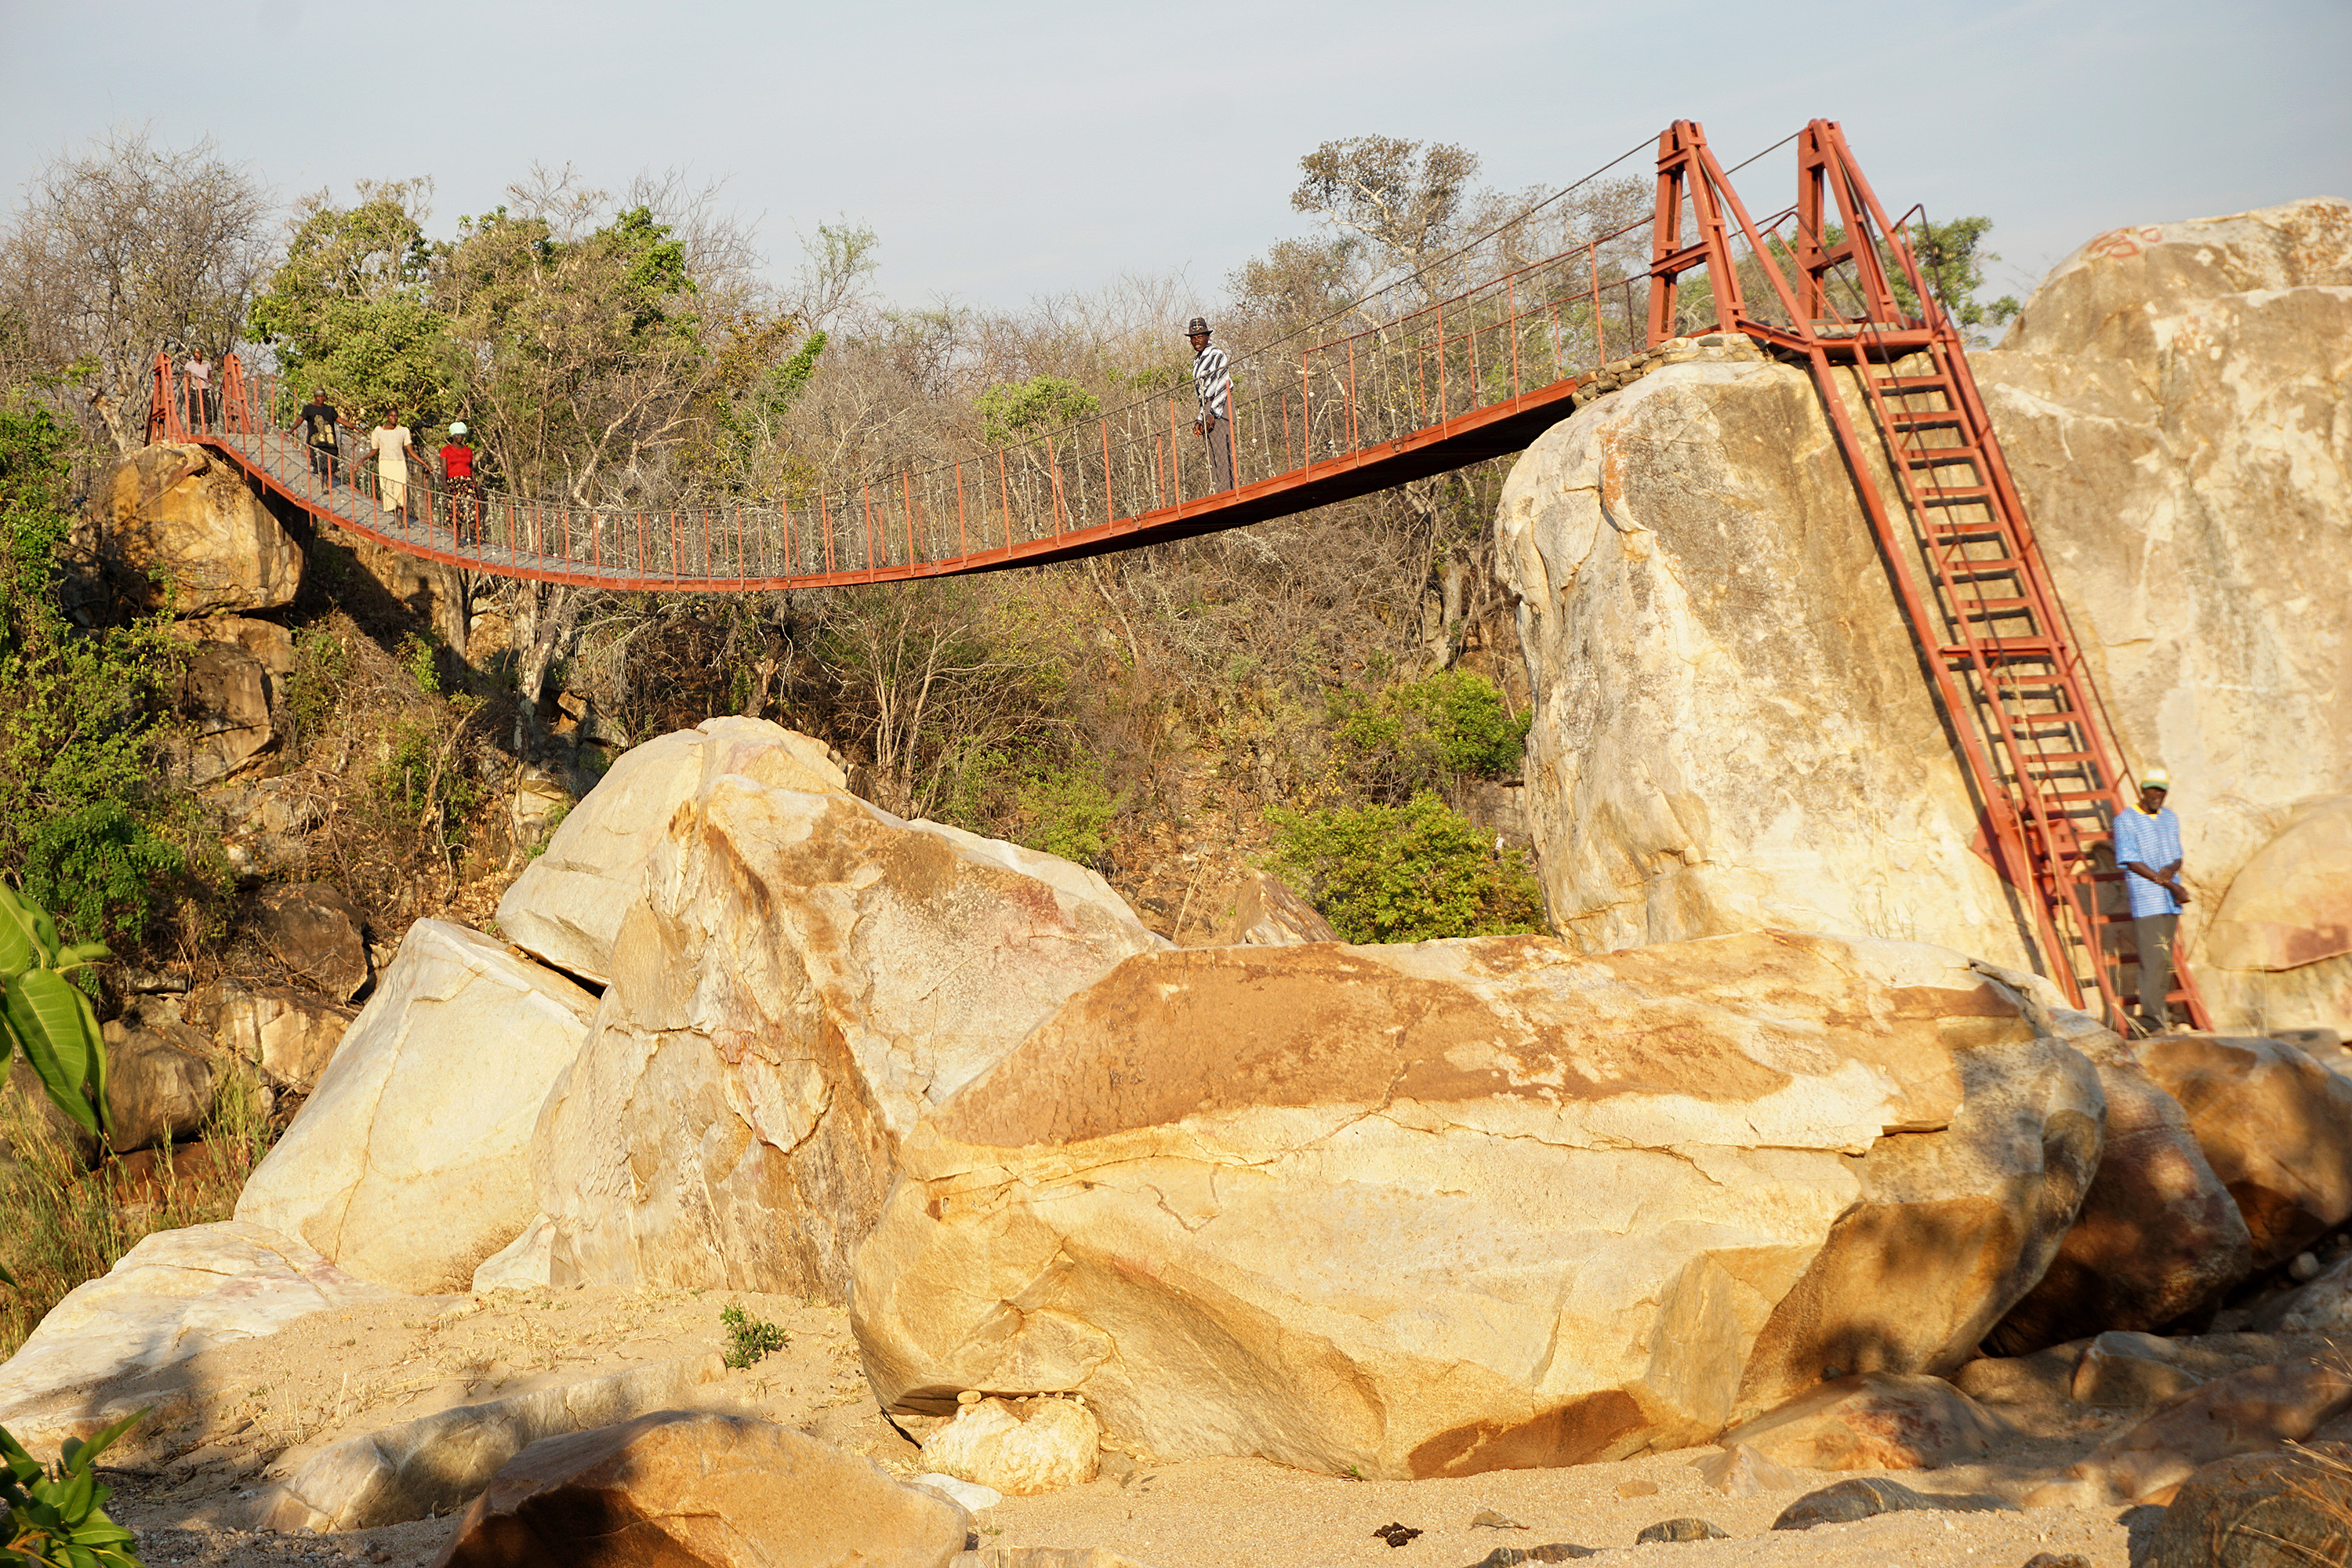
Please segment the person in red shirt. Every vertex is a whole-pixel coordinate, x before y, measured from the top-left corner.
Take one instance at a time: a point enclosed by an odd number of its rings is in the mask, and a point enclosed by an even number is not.
[[[481,531],[480,489],[473,473],[474,453],[462,440],[468,431],[464,422],[455,423],[450,426],[447,443],[439,449],[445,484],[451,500],[453,533],[459,542],[464,542],[469,533],[478,536]]]

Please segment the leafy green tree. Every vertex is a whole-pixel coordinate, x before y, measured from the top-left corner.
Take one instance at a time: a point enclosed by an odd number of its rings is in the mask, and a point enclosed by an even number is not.
[[[358,205],[339,209],[316,197],[289,247],[288,255],[248,312],[252,333],[270,343],[294,393],[320,384],[363,416],[436,416],[449,405],[457,353],[433,295],[434,249],[411,207],[425,194],[421,181],[362,185]]]
[[[982,419],[983,440],[992,446],[1006,446],[1101,415],[1101,401],[1075,382],[1060,376],[1039,375],[1026,381],[992,385],[982,392],[973,404]]]
[[[1540,932],[1545,929],[1539,887],[1518,853],[1491,850],[1481,833],[1432,791],[1423,790],[1402,806],[1378,804],[1304,814],[1277,807],[1266,813],[1276,832],[1272,868],[1304,893],[1345,939],[1359,942],[1398,942],[1475,935]]]
[[[1981,240],[1993,226],[1990,217],[1976,216],[1951,219],[1940,225],[1923,222],[1911,238],[1916,254],[1929,284],[1960,328],[1980,337],[1982,330],[2005,324],[2023,308],[2015,296],[2004,295],[1988,303],[1976,298],[1984,282],[1984,266],[2000,259],[1998,254],[1983,248]]]

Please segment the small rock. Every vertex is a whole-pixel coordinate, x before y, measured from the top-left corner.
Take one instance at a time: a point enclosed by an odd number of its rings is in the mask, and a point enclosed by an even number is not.
[[[2029,1506],[2099,1506],[2155,1500],[2209,1464],[2305,1438],[2326,1421],[2352,1408],[2352,1373],[2320,1358],[2303,1358],[2214,1379],[2171,1402],[2108,1440],[2066,1471],[2064,1478],[2036,1489],[2027,1500]]]
[[[1573,1543],[1559,1542],[1528,1548],[1499,1547],[1469,1568],[1513,1568],[1517,1565],[1530,1563],[1558,1563],[1599,1555],[1596,1550]]]
[[[2054,1554],[2048,1552],[2039,1552],[2026,1562],[2022,1568],[2093,1568],[2089,1561],[2079,1553]]]
[[[367,983],[369,969],[363,915],[345,894],[327,883],[310,882],[268,888],[255,898],[248,915],[263,942],[288,969],[316,984],[336,1002],[348,1001]]]
[[[1003,1494],[992,1488],[966,1481],[938,1472],[930,1472],[915,1477],[912,1484],[929,1487],[940,1491],[970,1511],[978,1511],[996,1506],[1003,1500]]]
[[[2157,1404],[2200,1385],[2205,1380],[2174,1362],[2169,1343],[2152,1335],[2112,1331],[2099,1335],[2082,1353],[2068,1394],[2075,1404],[2111,1407],[2138,1407]]]
[[[623,1424],[536,1442],[509,1460],[462,1517],[433,1568],[576,1568],[586,1563],[864,1562],[883,1564],[944,1563],[967,1543],[969,1525],[965,1510],[931,1490],[898,1482],[870,1460],[848,1457],[803,1434],[753,1419],[672,1410]]]
[[[1251,868],[1234,892],[1232,910],[1218,927],[1213,940],[1216,945],[1278,946],[1341,940],[1328,920],[1285,883],[1262,869]]]
[[[1806,1530],[1821,1524],[1848,1522],[1888,1512],[1916,1510],[1977,1511],[2016,1511],[2014,1505],[1987,1494],[1925,1494],[1893,1480],[1872,1478],[1852,1478],[1799,1498],[1774,1521],[1773,1530]]]
[[[149,1147],[166,1137],[182,1142],[197,1136],[213,1108],[217,1073],[202,1034],[184,1025],[163,1024],[152,1029],[126,1030],[120,1022],[109,1021],[101,1031],[110,1066],[106,1086],[111,1148],[121,1153]]]
[[[2327,1443],[2299,1453],[2264,1453],[2237,1457],[2201,1468],[2181,1485],[2153,1533],[2142,1568],[2341,1568],[2352,1560],[2352,1446]]]
[[[1473,1528],[1484,1527],[1498,1529],[1525,1530],[1528,1528],[1491,1509],[1483,1509],[1470,1521]]]
[[[1633,1544],[1689,1542],[1728,1539],[1727,1533],[1708,1521],[1695,1517],[1684,1517],[1658,1522],[1645,1528],[1637,1535]]]
[[[2308,1250],[2296,1255],[2291,1263],[2288,1270],[2292,1278],[2298,1282],[2306,1282],[2316,1277],[2321,1270],[2321,1266],[2316,1257]]]
[[[1868,1372],[1831,1381],[1725,1433],[1720,1442],[1728,1449],[1748,1445],[1769,1460],[1823,1469],[1930,1468],[1981,1458],[2013,1429],[1941,1378]]]
[[[1028,1399],[985,1398],[959,1407],[956,1416],[929,1434],[921,1446],[924,1458],[935,1470],[1013,1496],[1034,1495],[1092,1482],[1097,1473],[1101,1456],[1100,1422],[1077,1401],[1043,1394]]]
[[[1372,1532],[1373,1536],[1382,1540],[1391,1548],[1402,1547],[1424,1532],[1419,1529],[1408,1526],[1399,1522],[1392,1522],[1377,1528]]]
[[[1743,1497],[1763,1492],[1798,1489],[1803,1483],[1791,1470],[1743,1444],[1706,1454],[1693,1463],[1706,1484],[1727,1497]]]
[[[1619,1498],[1628,1500],[1642,1497],[1657,1495],[1660,1489],[1658,1483],[1647,1479],[1636,1479],[1620,1482],[1615,1490]]]

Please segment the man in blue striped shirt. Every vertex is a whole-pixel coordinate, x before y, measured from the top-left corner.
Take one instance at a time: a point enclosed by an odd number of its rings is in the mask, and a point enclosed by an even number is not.
[[[2138,809],[2126,808],[2116,816],[2113,837],[2116,862],[2123,870],[2138,954],[2140,1024],[2150,1032],[2162,1032],[2169,1024],[2168,1001],[2174,972],[2173,951],[2179,910],[2189,900],[2179,879],[2184,858],[2179,818],[2166,806],[2169,777],[2162,768],[2148,772],[2142,780]]]
[[[1194,353],[1193,374],[1199,407],[1194,432],[1206,439],[1212,476],[1212,493],[1221,493],[1234,488],[1233,442],[1229,409],[1231,380],[1228,357],[1223,349],[1211,346],[1211,330],[1204,318],[1196,316],[1188,322],[1188,335]]]

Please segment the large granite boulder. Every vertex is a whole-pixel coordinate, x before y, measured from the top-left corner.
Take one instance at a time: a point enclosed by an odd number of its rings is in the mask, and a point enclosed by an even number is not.
[[[1846,1372],[1948,1373],[2040,1275],[2071,1220],[2099,1152],[2099,1091],[2088,1063],[2029,1024],[2015,994],[1948,952],[1918,945],[1753,933],[1585,958],[1546,938],[1491,938],[1383,947],[1230,947],[1141,955],[1080,993],[985,1077],[930,1113],[899,1152],[905,1173],[858,1259],[852,1316],[874,1388],[894,1410],[947,1415],[961,1392],[1083,1394],[1115,1441],[1168,1460],[1249,1454],[1310,1469],[1398,1479],[1572,1463],[1706,1441],[1729,1424]]]
[[[530,1179],[530,1142],[550,1089],[580,1050],[594,1010],[595,999],[562,975],[520,958],[487,937],[442,921],[415,921],[288,1131],[256,1168],[238,1199],[236,1217],[299,1237],[360,1278],[417,1293],[464,1289],[478,1265],[521,1233],[535,1211]]]
[[[2216,911],[2239,868],[2279,830],[2284,808],[2352,791],[2352,683],[2343,679],[2352,602],[2313,587],[2352,579],[2352,446],[2344,436],[2343,389],[2352,374],[2352,203],[2320,198],[2237,215],[2116,230],[2090,241],[2045,278],[2000,346],[1971,360],[2009,461],[2133,763],[2168,766],[2184,832],[2187,879],[2202,911]],[[2221,996],[2221,1027],[2242,1030],[2329,1020],[2250,1010],[2263,990]],[[2203,926],[2192,916],[2189,960],[2204,962]]]
[[[2328,1070],[2298,1048],[2267,1038],[2172,1035],[2135,1042],[2133,1054],[2158,1087],[2179,1102],[2207,1161],[2239,1208],[2251,1235],[2252,1267],[2267,1268],[2292,1258],[2306,1246],[2352,1215],[2352,1081]]]
[[[2040,1280],[1984,1341],[1989,1356],[2019,1356],[2063,1342],[2111,1331],[2152,1331],[2210,1308],[2252,1269],[2252,1239],[2231,1192],[2207,1158],[2181,1103],[2156,1084],[2123,1040],[2083,1013],[2053,1008],[2044,1029],[2063,1038],[2095,1066],[2105,1107],[2104,1146],[2098,1169],[2074,1223]]]
[[[1526,806],[1555,928],[1588,952],[1770,926],[1938,942],[2011,967],[2030,967],[2026,937],[1994,868],[1969,849],[1978,817],[1813,384],[1802,370],[1761,362],[1674,364],[1584,406],[1537,440],[1505,483],[1496,521],[1498,571],[1519,596],[1519,634],[1535,700],[1526,760]]]
[[[660,779],[650,763],[632,779],[656,805],[601,814],[596,789],[555,835],[565,869],[534,888],[527,873],[500,907],[504,929],[529,932],[556,962],[611,977],[589,1044],[550,1097],[533,1142],[532,1173],[542,1218],[483,1278],[512,1284],[537,1277],[673,1287],[708,1285],[846,1299],[850,1260],[896,1173],[895,1149],[923,1112],[1003,1059],[1066,997],[1127,957],[1164,947],[1098,876],[1063,860],[935,824],[904,822],[837,788],[812,789],[806,740],[757,721],[727,720],[690,733]],[[586,917],[621,910],[608,939]],[[525,916],[551,906],[561,917],[532,927]],[[590,847],[638,862],[584,860]],[[583,814],[605,825],[570,837]]]
[[[2198,979],[2218,1016],[2242,1021],[2269,1034],[2302,1025],[2352,1031],[2352,795],[2336,795],[2288,810],[2283,827],[2232,875],[2205,929]]]
[[[614,940],[626,913],[645,901],[645,874],[675,815],[712,778],[733,772],[779,788],[822,794],[845,792],[845,778],[822,742],[760,719],[722,717],[649,741],[623,753],[593,790],[570,809],[544,847],[504,894],[498,910],[499,930],[511,941],[543,960],[601,985],[610,982]]]
[[[153,445],[130,454],[93,487],[82,543],[134,606],[151,609],[168,600],[177,616],[289,605],[299,590],[304,562],[299,547],[237,469],[200,446]]]
[[[298,1317],[356,1301],[390,1298],[393,1290],[350,1278],[309,1245],[257,1225],[226,1222],[153,1233],[134,1246],[106,1275],[76,1288],[50,1310],[12,1358],[0,1364],[0,1423],[36,1452],[48,1453],[68,1437],[88,1438],[123,1415],[152,1405],[156,1413],[109,1453],[112,1463],[134,1464],[179,1451],[179,1428],[208,1426],[206,1413],[226,1403],[204,1372],[205,1352],[226,1342],[268,1335]]]
[[[1499,570],[1518,595],[1521,644],[1536,695],[1524,792],[1550,906],[1563,936],[1587,951],[1770,925],[1932,941],[2016,965],[2026,947],[2015,899],[1971,848],[1979,819],[1811,379],[1798,368],[1760,363],[1671,363],[1579,409],[1530,447],[1506,484],[1496,521]],[[2342,679],[2352,599],[2312,586],[2352,580],[2352,448],[2343,437],[2342,389],[2352,374],[2352,205],[2316,200],[2252,214],[2103,235],[2052,273],[2000,348],[1970,357],[2011,469],[2133,768],[2169,767],[2195,894],[2184,950],[2192,967],[2205,964],[2202,921],[2238,872],[2304,803],[2352,792],[2352,683]],[[2330,1024],[2352,993],[2352,964],[2331,958],[2210,988],[2221,1027]]]

